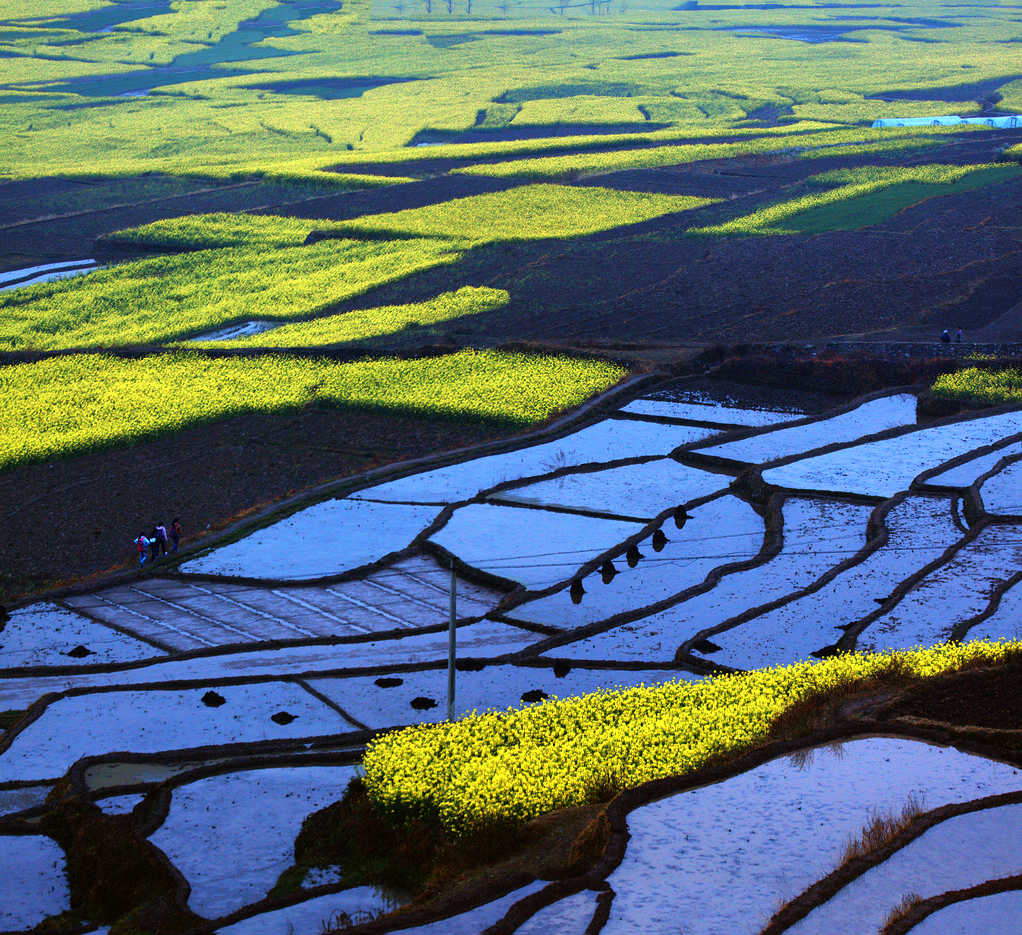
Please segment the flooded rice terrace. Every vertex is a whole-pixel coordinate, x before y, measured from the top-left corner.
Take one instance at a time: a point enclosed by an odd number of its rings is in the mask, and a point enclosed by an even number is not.
[[[915,395],[897,390],[845,402],[787,392],[682,380],[621,397],[572,425],[392,475],[344,496],[311,504],[135,577],[14,609],[0,632],[0,711],[24,712],[0,741],[0,872],[17,883],[0,897],[0,931],[24,931],[71,907],[63,850],[39,825],[48,792],[62,777],[153,844],[188,885],[187,908],[223,933],[317,932],[325,920],[370,920],[389,912],[401,895],[342,885],[338,867],[315,868],[285,901],[268,895],[294,862],[294,842],[307,816],[341,799],[371,730],[444,720],[447,710],[448,623],[453,601],[457,638],[456,714],[510,707],[612,687],[706,678],[717,672],[774,666],[860,648],[875,651],[975,638],[1022,638],[1022,494],[1022,408],[918,423]],[[512,917],[519,932],[836,932],[879,932],[909,892],[925,902],[957,890],[974,896],[936,905],[914,932],[948,932],[1017,915],[1017,894],[980,890],[992,880],[1019,873],[1022,786],[1017,768],[971,753],[897,737],[863,737],[746,767],[705,786],[651,794],[622,813],[628,844],[601,878],[567,892],[542,879],[408,932],[476,933]],[[836,879],[848,841],[878,816],[907,809],[930,817],[883,859]],[[801,916],[771,918],[782,904],[801,900]]]

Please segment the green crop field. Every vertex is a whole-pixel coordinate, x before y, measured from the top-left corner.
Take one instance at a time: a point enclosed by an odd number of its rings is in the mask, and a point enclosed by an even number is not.
[[[310,220],[269,215],[219,213],[207,215],[189,215],[158,221],[135,228],[112,232],[107,239],[111,244],[145,248],[153,251],[186,250],[201,250],[222,247],[256,246],[267,247],[301,246],[313,229],[322,226]]]
[[[940,376],[930,388],[937,397],[985,406],[1022,402],[1022,371],[1014,368],[995,370],[975,367]]]
[[[225,8],[214,0],[189,0],[162,14],[103,18],[108,6],[84,0],[9,8],[0,20],[0,108],[4,141],[1,171],[21,178],[116,164],[120,171],[193,171],[200,166],[261,168],[290,163],[294,172],[311,172],[355,154],[398,149],[426,131],[455,137],[478,126],[497,130],[547,126],[583,130],[588,126],[727,128],[763,113],[858,127],[878,118],[976,111],[974,100],[949,109],[938,88],[1012,75],[1005,44],[1019,35],[1011,7],[990,7],[978,21],[949,4],[900,3],[853,13],[736,5],[732,10],[670,9],[674,4],[651,2],[639,7],[612,2],[600,18],[575,5],[563,11],[486,4],[448,16],[443,6],[319,3],[300,10],[266,0],[244,0]],[[935,89],[903,101],[875,97],[883,89]],[[1019,84],[1008,82],[1003,107],[1015,106]]]
[[[869,226],[890,217],[898,211],[925,198],[955,193],[1022,177],[1019,166],[964,166],[926,165],[913,167],[864,167],[852,170],[838,170],[813,176],[806,181],[810,187],[825,190],[763,208],[756,212],[721,224],[690,230],[694,234],[733,235],[810,234]]]
[[[454,262],[459,255],[450,241],[421,239],[414,241],[365,242],[350,240],[329,240],[307,247],[282,247],[273,251],[252,247],[234,247],[140,260],[101,270],[82,278],[43,284],[0,296],[0,350],[59,349],[158,343],[178,339],[208,329],[253,318],[290,319],[324,312],[340,301],[356,297],[377,286],[441,264]]]
[[[624,369],[606,363],[547,356],[467,351],[445,356],[411,360],[383,359],[341,363],[271,355],[211,359],[197,353],[173,352],[132,360],[100,355],[70,355],[0,368],[0,390],[6,403],[0,416],[0,469],[145,439],[198,424],[250,412],[285,412],[315,404],[489,422],[518,428],[543,419],[613,385],[625,375]]]
[[[666,214],[690,210],[710,203],[709,199],[618,191],[595,187],[578,188],[558,185],[532,185],[501,192],[453,200],[442,204],[390,214],[373,215],[337,225],[339,229],[362,235],[399,235],[459,237],[477,243],[552,238],[570,238],[649,220]]]
[[[236,339],[211,342],[197,342],[195,346],[222,347],[304,348],[356,343],[389,336],[404,335],[414,342],[432,334],[434,326],[458,320],[466,316],[499,310],[508,304],[509,294],[504,290],[485,288],[463,287],[457,291],[443,294],[425,302],[352,311],[318,318],[311,321],[282,325],[267,332]]]

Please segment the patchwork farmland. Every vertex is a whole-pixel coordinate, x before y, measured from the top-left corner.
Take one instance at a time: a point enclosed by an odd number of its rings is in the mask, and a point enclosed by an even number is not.
[[[1007,4],[831,4],[482,0],[13,0],[0,10],[0,910],[0,933],[137,935],[375,933],[911,933],[1012,932],[1020,915],[1022,588],[1022,294],[1022,75],[1018,8]]]

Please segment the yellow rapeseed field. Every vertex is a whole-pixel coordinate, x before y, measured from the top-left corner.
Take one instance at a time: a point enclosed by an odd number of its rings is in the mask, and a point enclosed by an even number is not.
[[[607,362],[489,351],[465,351],[443,356],[409,360],[386,358],[338,364],[324,359],[306,360],[271,354],[230,358],[211,358],[199,353],[178,351],[132,360],[97,354],[59,356],[37,362],[0,367],[0,470],[34,460],[62,457],[93,449],[122,444],[245,413],[285,411],[310,404],[367,409],[385,409],[423,416],[486,421],[521,427],[579,403],[623,378],[625,370]]]
[[[422,330],[467,316],[497,310],[508,305],[510,297],[506,290],[466,286],[423,302],[356,310],[285,325],[262,333],[225,341],[197,342],[197,346],[222,347],[267,347],[282,348],[317,347],[369,340],[407,331],[419,337],[430,332]]]
[[[364,761],[368,795],[393,820],[415,818],[438,819],[452,834],[465,834],[495,821],[524,821],[550,810],[591,802],[595,788],[634,786],[650,780],[693,771],[719,755],[736,753],[766,739],[773,723],[788,707],[858,680],[890,673],[927,677],[978,662],[994,662],[1022,651],[1022,643],[972,642],[877,654],[845,654],[819,662],[807,662],[692,682],[676,682],[618,690],[607,690],[504,712],[475,713],[454,722],[412,727],[384,735],[370,742]]]
[[[1022,370],[1015,368],[1007,368],[1000,370],[989,370],[973,367],[954,373],[941,375],[930,388],[935,395],[950,399],[974,400],[988,406],[1022,401]]]

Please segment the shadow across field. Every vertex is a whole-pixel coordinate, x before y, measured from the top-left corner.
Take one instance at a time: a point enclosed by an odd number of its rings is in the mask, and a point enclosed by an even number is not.
[[[456,264],[424,272],[373,291],[341,309],[418,302],[464,284],[506,289],[512,298],[506,308],[449,322],[433,334],[437,340],[485,345],[527,340],[580,344],[613,341],[701,341],[817,340],[839,335],[918,333],[938,335],[943,326],[973,331],[1000,317],[1014,304],[1012,278],[1022,257],[1022,181],[1011,181],[969,192],[929,197],[863,229],[764,237],[687,236],[690,228],[753,212],[760,206],[789,197],[806,176],[851,162],[847,159],[732,164],[716,172],[710,165],[634,171],[593,179],[594,183],[633,190],[710,195],[727,199],[714,205],[576,239],[494,244],[469,250]],[[942,256],[941,269],[934,270],[933,256]]]
[[[629,133],[644,133],[667,128],[669,124],[649,122],[633,123],[580,124],[558,123],[527,125],[519,125],[489,128],[479,126],[463,130],[424,129],[417,132],[409,142],[409,147],[457,143],[488,142],[537,139]]]
[[[336,188],[282,182],[221,180],[204,178],[183,178],[155,174],[146,176],[53,178],[0,182],[0,269],[15,268],[60,259],[92,256],[100,235],[190,213],[232,212],[271,209],[278,213],[288,213],[291,207],[328,192],[336,196]]]
[[[216,43],[177,56],[167,64],[150,66],[141,71],[81,77],[48,85],[49,90],[92,97],[133,96],[146,94],[155,88],[196,81],[219,79],[249,74],[249,69],[224,69],[221,65],[304,54],[263,44],[265,40],[298,35],[297,31],[290,28],[288,23],[318,14],[338,11],[342,5],[341,0],[291,0],[291,2],[265,9],[254,18],[240,22],[236,30],[225,35]]]
[[[927,101],[938,100],[952,103],[975,102],[988,109],[996,105],[1001,99],[999,88],[1022,78],[1022,74],[1011,74],[982,81],[953,85],[933,86],[921,88],[897,90],[882,90],[867,95],[868,99],[887,101]]]
[[[500,437],[509,431],[492,425],[346,409],[313,408],[282,414],[251,414],[188,429],[121,449],[100,451],[53,462],[47,466],[29,465],[0,472],[0,516],[9,532],[0,548],[0,603],[11,602],[21,593],[73,576],[86,577],[131,561],[134,538],[157,523],[180,516],[187,545],[257,507],[334,478],[360,473],[380,465]],[[153,392],[174,392],[155,371]]]

